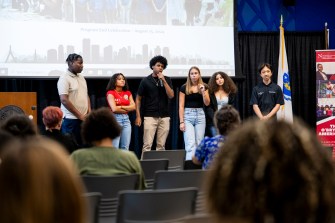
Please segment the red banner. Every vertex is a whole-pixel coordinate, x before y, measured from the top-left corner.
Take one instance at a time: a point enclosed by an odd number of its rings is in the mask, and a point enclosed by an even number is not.
[[[317,134],[324,146],[331,147],[335,147],[335,50],[317,50],[316,53],[316,85],[317,107],[316,114],[317,118],[316,129]]]

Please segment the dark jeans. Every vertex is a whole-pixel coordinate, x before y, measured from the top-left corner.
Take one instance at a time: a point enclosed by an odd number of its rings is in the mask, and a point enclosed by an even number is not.
[[[81,137],[81,125],[82,121],[78,119],[70,119],[64,118],[62,124],[61,130],[63,134],[70,135],[73,137],[78,145],[78,148],[81,148],[83,145]]]

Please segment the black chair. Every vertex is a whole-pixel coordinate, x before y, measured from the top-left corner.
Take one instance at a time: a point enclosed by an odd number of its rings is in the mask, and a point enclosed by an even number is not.
[[[197,188],[178,188],[176,189],[157,190],[137,191],[121,191],[119,194],[119,202],[117,216],[117,223],[143,222],[171,222],[180,220],[190,215],[194,214],[195,208],[195,202],[197,194]]]
[[[182,223],[205,223],[214,222],[213,216],[208,214],[199,214],[201,215],[195,214],[197,215],[192,215],[187,217],[184,219],[183,219]]]
[[[184,150],[164,150],[160,151],[152,150],[151,151],[147,151],[143,152],[142,159],[142,160],[153,159],[168,159],[169,161],[169,165],[168,169],[171,170],[183,170],[184,168],[184,163],[186,155],[186,151]]]
[[[146,186],[147,184],[147,189],[152,189],[153,187],[155,172],[159,170],[168,170],[169,159],[153,159],[151,160],[140,160],[140,163],[145,176]]]
[[[86,198],[88,207],[88,223],[99,223],[99,207],[102,194],[98,192],[91,192],[89,193],[85,193],[84,196]]]
[[[196,213],[206,213],[205,200],[204,188],[205,182],[205,178],[209,171],[205,170],[197,169],[199,170],[190,170],[168,171],[157,171],[155,175],[154,182],[154,189],[165,189],[178,188],[191,187],[195,187],[199,189],[196,205]]]
[[[127,175],[102,176],[82,176],[83,181],[85,185],[87,192],[101,192],[102,196],[99,209],[99,222],[102,223],[107,222],[111,223],[115,222],[116,218],[117,207],[118,199],[118,192],[122,190],[134,190],[138,188],[139,174],[131,174]]]

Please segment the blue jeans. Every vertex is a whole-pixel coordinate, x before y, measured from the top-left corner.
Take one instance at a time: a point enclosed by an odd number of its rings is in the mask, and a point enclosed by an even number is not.
[[[69,135],[74,138],[79,148],[83,146],[82,140],[81,137],[81,125],[82,121],[79,119],[71,119],[63,118],[63,120],[61,128],[61,132],[64,134]]]
[[[203,108],[185,108],[184,110],[184,114],[185,132],[183,133],[186,153],[186,160],[192,160],[192,156],[193,156],[198,145],[199,145],[205,134],[206,122],[205,114]]]
[[[129,150],[129,148],[131,137],[131,125],[128,114],[118,114],[114,113],[116,119],[120,126],[122,127],[121,134],[120,136],[114,139],[113,140],[113,145],[115,148],[119,148],[127,150]]]

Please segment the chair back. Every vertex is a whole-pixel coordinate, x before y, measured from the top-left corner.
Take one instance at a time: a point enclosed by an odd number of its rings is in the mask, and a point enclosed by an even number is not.
[[[183,150],[162,150],[158,151],[154,150],[148,151],[143,152],[142,159],[142,160],[153,159],[168,159],[169,161],[169,165],[168,169],[171,170],[183,170],[184,168],[184,164],[186,155],[186,151],[182,149]]]
[[[205,170],[198,169],[196,170],[190,170],[168,171],[157,171],[155,175],[154,182],[154,189],[169,189],[174,188],[195,187],[199,190],[196,204],[196,213],[206,213],[206,208],[204,188],[206,177],[209,171]]]
[[[109,222],[113,223],[116,219],[117,206],[118,202],[118,192],[122,190],[135,190],[138,186],[139,178],[139,174],[130,174],[128,175],[124,175],[102,176],[90,176],[88,175],[82,176],[83,181],[86,188],[87,192],[101,192],[102,196],[99,209],[99,218],[100,222]]]
[[[136,222],[170,222],[182,219],[187,216],[194,214],[195,208],[195,202],[197,194],[197,188],[178,188],[176,189],[157,190],[137,191],[121,191],[119,194],[119,203],[117,215],[117,223]]]
[[[87,201],[88,211],[88,223],[99,223],[99,208],[101,197],[102,196],[101,193],[95,192],[91,192],[89,193],[85,193],[84,196],[85,197]]]
[[[195,170],[190,170],[168,171],[163,171],[165,170],[156,171],[154,179],[154,189],[167,189],[176,188],[191,187],[195,187],[199,189],[200,192],[203,188],[205,175],[206,175],[208,171],[199,169]]]
[[[155,172],[159,170],[168,170],[169,159],[150,159],[148,160],[140,160],[140,163],[145,176],[146,186],[147,184],[147,189],[152,189],[153,187]]]
[[[199,223],[214,222],[214,219],[212,215],[208,214],[194,214],[196,215],[192,215],[185,218],[182,222],[183,223]]]

